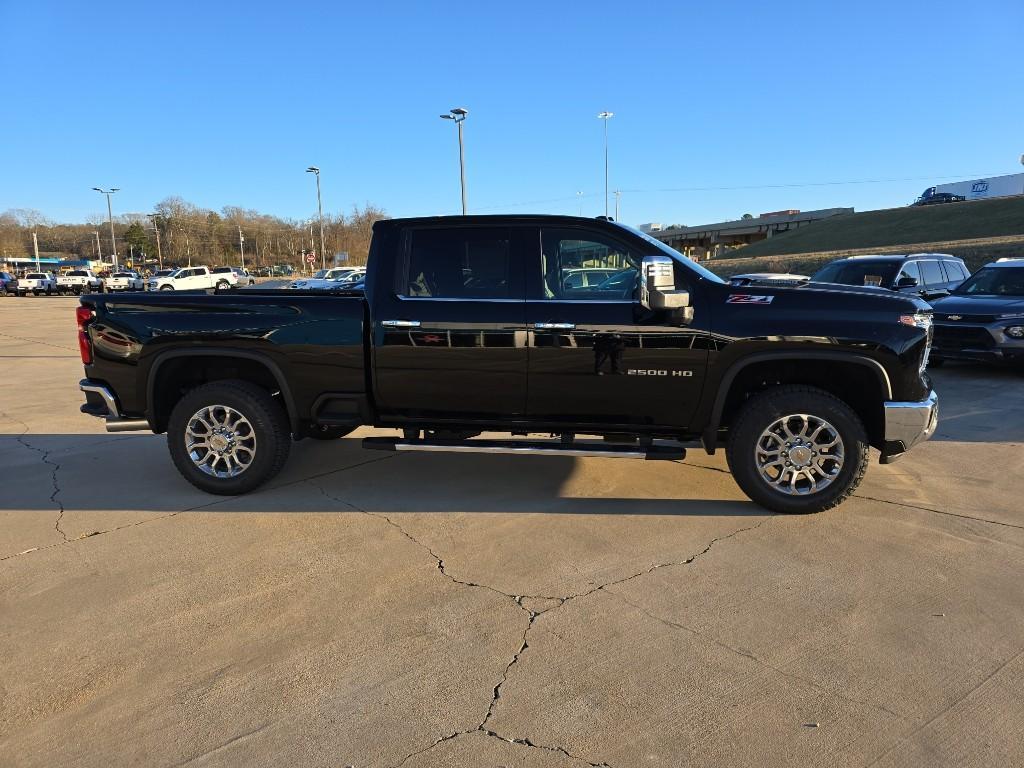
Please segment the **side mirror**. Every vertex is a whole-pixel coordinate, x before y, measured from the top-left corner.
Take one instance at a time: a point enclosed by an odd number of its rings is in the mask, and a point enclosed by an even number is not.
[[[910,288],[918,286],[918,281],[916,278],[909,276],[905,276],[898,279],[895,286],[898,289]]]
[[[669,256],[649,255],[643,258],[641,268],[641,292],[640,303],[648,310],[684,310],[684,320],[688,322],[693,312],[689,305],[689,291],[677,290],[675,285],[674,262]]]

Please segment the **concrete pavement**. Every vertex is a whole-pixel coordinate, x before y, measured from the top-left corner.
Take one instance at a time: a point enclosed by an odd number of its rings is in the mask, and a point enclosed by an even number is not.
[[[176,474],[161,436],[110,433],[81,413],[72,299],[0,299],[0,755],[3,766],[237,765],[370,766],[764,766],[1001,766],[1024,764],[1024,377],[1018,372],[952,365],[934,372],[944,414],[936,437],[894,466],[873,465],[856,497],[838,509],[806,518],[770,515],[741,496],[720,457],[691,454],[686,463],[530,457],[382,454],[361,451],[357,439],[297,443],[285,472],[257,494],[227,499],[200,494]]]

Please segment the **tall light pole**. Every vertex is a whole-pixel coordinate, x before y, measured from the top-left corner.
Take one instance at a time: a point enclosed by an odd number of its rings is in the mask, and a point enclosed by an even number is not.
[[[102,259],[100,242],[99,231],[93,231],[93,235],[95,236],[96,240],[96,257],[98,262],[102,263]]]
[[[582,201],[583,191],[577,191],[576,194],[578,205],[578,215],[582,218]]]
[[[161,245],[160,234],[157,219],[159,215],[158,213],[152,213],[147,215],[152,221],[155,234],[158,256],[158,269],[163,270]]]
[[[614,190],[615,202],[615,221],[619,221],[620,216],[619,212],[619,208],[621,195],[621,190]]]
[[[320,180],[320,168],[313,166],[306,168],[306,172],[315,174],[316,180],[318,206],[319,224],[319,230],[321,250],[322,269],[326,269],[326,260],[322,210]]]
[[[114,228],[112,217],[112,211],[111,196],[119,190],[119,188],[112,188],[109,190],[104,190],[95,186],[93,190],[106,195],[108,206],[108,216],[112,245],[112,263],[116,272],[118,265],[118,261]]]
[[[608,141],[608,120],[613,117],[613,113],[609,111],[603,111],[597,116],[604,121],[604,165],[605,187],[605,217],[608,218],[609,194],[608,190],[609,182],[609,164]]]
[[[467,109],[460,107],[450,109],[448,114],[443,114],[439,116],[443,119],[453,120],[456,124],[458,129],[459,156],[460,166],[460,178],[462,211],[463,216],[467,214],[467,205],[465,171],[464,140],[462,123],[464,122],[468,113]]]

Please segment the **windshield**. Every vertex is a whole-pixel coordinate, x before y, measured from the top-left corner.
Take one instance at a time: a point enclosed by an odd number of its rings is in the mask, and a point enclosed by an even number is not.
[[[615,222],[615,224],[640,237],[663,253],[669,256],[675,260],[685,264],[699,274],[703,278],[716,283],[723,284],[727,283],[722,278],[677,251],[661,241],[637,229],[619,222]]]
[[[957,295],[985,295],[1008,296],[1024,296],[1024,266],[1018,267],[984,267],[960,285],[953,293]]]
[[[852,261],[836,261],[824,267],[812,276],[811,281],[856,286],[863,286],[890,287],[903,262],[891,261]]]

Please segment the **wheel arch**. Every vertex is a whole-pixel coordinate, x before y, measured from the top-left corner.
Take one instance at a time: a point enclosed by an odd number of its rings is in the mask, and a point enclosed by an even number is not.
[[[209,371],[214,368],[209,362],[237,361],[245,363],[243,375],[200,377],[203,383],[224,378],[241,378],[265,386],[271,382],[280,393],[293,434],[298,434],[299,420],[293,396],[285,376],[279,365],[267,355],[258,352],[210,347],[204,348],[172,349],[159,354],[151,363],[146,381],[147,418],[156,432],[164,432],[171,411],[177,398],[171,399],[161,387],[160,370],[168,371],[168,366],[175,366],[177,373],[190,358],[201,358],[204,364],[200,370]],[[245,376],[261,370],[265,373],[261,376]],[[170,385],[163,382],[164,389]]]
[[[882,402],[892,399],[892,384],[888,373],[880,362],[864,355],[827,351],[789,351],[755,353],[733,361],[720,380],[707,424],[702,433],[702,442],[707,453],[713,454],[718,445],[719,431],[729,423],[730,414],[735,408],[738,392],[734,387],[738,382],[745,388],[744,381],[760,371],[767,373],[787,369],[796,370],[803,369],[807,375],[787,375],[783,384],[805,384],[817,386],[846,400],[840,393],[844,388],[823,383],[820,378],[822,366],[827,365],[831,368],[849,366],[863,374],[866,380],[874,382],[875,394],[879,395],[877,413],[864,413],[863,403],[848,402],[864,420],[873,444],[880,443],[884,426],[881,421],[883,414]]]

